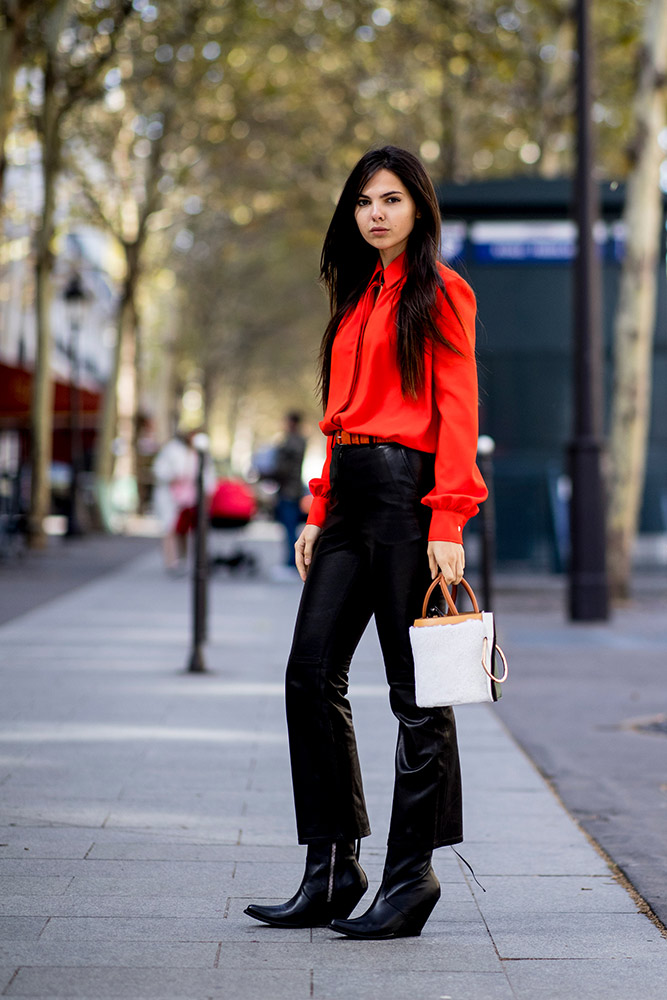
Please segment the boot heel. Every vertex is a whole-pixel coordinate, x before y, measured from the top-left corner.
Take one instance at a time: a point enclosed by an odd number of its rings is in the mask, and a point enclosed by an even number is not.
[[[386,866],[382,884],[369,910],[361,916],[353,919],[335,918],[330,925],[333,930],[353,938],[372,940],[419,936],[441,895],[440,886],[431,866],[429,854],[408,859],[402,875],[417,873],[417,878],[403,878],[392,885],[389,877],[395,873]],[[411,871],[407,870],[407,864],[413,861],[410,865]]]
[[[397,935],[406,937],[415,936],[420,936],[423,928],[428,920],[440,897],[440,890],[438,890],[437,895],[430,899],[425,900],[418,906],[412,910],[407,918],[403,928]]]

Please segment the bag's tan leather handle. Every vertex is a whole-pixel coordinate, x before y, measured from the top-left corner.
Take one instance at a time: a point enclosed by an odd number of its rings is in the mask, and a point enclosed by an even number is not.
[[[459,614],[454,600],[450,594],[448,587],[441,573],[433,581],[426,593],[423,604],[422,613],[423,618],[427,618],[428,602],[435,588],[439,585],[448,606],[448,614],[457,615]],[[463,577],[461,583],[468,594],[472,603],[474,612],[479,614],[479,608],[477,600],[472,588]],[[456,593],[456,584],[453,588],[454,596]]]

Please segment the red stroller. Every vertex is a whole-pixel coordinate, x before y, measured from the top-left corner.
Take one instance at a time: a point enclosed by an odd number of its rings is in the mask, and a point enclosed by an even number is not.
[[[211,528],[226,531],[235,530],[246,527],[257,513],[257,503],[252,489],[244,480],[234,477],[219,480],[210,500],[209,507],[209,524]],[[257,570],[257,561],[255,555],[238,546],[227,555],[217,554],[209,559],[209,569],[224,566],[232,572],[243,571],[253,575]]]

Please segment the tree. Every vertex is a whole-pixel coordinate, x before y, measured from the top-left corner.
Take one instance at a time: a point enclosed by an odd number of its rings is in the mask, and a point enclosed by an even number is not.
[[[355,0],[347,5],[296,0],[179,0],[169,4],[134,3],[137,13],[117,31],[114,0],[60,2],[53,13],[67,8],[69,20],[58,41],[58,72],[69,77],[77,60],[93,56],[84,45],[104,45],[97,27],[106,18],[113,21],[113,50],[101,69],[89,62],[90,91],[63,115],[58,136],[69,170],[80,176],[90,215],[115,234],[126,265],[121,285],[116,369],[146,371],[164,368],[160,331],[139,318],[159,315],[150,295],[156,275],[161,301],[168,294],[183,317],[176,349],[183,372],[196,372],[212,410],[235,411],[234,399],[309,382],[326,307],[316,288],[318,247],[341,182],[354,161],[368,146],[392,142],[420,151],[435,179],[463,180],[520,173],[569,173],[572,144],[572,40],[570,0],[485,0],[406,0],[381,6],[374,0]],[[629,97],[640,5],[610,0],[598,14],[600,41],[600,161],[608,175],[621,176],[623,140],[630,128]],[[116,426],[116,375],[109,386],[98,469],[108,478]],[[119,430],[129,444],[131,414],[121,414]],[[57,78],[57,107],[64,99],[63,83]],[[165,293],[167,273],[176,285]]]
[[[49,321],[53,256],[52,246],[56,200],[56,183],[61,167],[63,122],[77,104],[99,97],[99,80],[101,72],[111,56],[119,30],[132,9],[131,0],[119,0],[102,10],[91,10],[90,5],[74,0],[62,0],[33,21],[34,39],[41,71],[41,102],[35,117],[35,127],[40,140],[43,195],[40,223],[35,238],[35,285],[36,349],[31,416],[31,501],[29,519],[29,533],[32,546],[40,547],[45,544],[43,521],[50,507],[50,469],[52,438],[53,387],[51,373],[51,333]]]
[[[113,236],[123,256],[124,270],[119,289],[116,337],[96,451],[96,477],[103,515],[114,467],[128,477],[136,470],[137,423],[141,376],[140,312],[138,290],[145,266],[145,252],[152,229],[169,228],[172,216],[182,214],[181,208],[169,203],[168,192],[185,188],[191,171],[200,158],[192,143],[192,115],[202,67],[197,66],[191,41],[204,5],[198,0],[182,0],[154,18],[133,22],[116,45],[118,60],[105,77],[109,105],[84,108],[72,123],[67,140],[69,170],[77,177],[89,215]],[[122,459],[115,463],[112,442],[118,438]],[[204,59],[204,72],[210,67]]]
[[[626,597],[629,591],[632,563],[632,550],[637,531],[640,505],[643,492],[651,399],[652,352],[662,219],[662,194],[660,186],[660,165],[664,155],[657,138],[666,125],[667,39],[667,0],[651,0],[646,11],[642,47],[638,62],[639,74],[633,108],[635,132],[628,154],[631,165],[627,183],[624,216],[626,242],[614,331],[614,383],[612,401],[608,522],[608,554],[610,589],[616,597]]]
[[[540,0],[539,15],[522,0],[502,5],[455,0],[409,0],[386,8],[365,0],[344,6],[279,4],[263,0],[240,13],[228,7],[205,20],[206,37],[220,48],[194,99],[193,115],[200,129],[195,142],[201,158],[197,193],[224,233],[224,252],[211,251],[217,269],[205,283],[197,277],[208,268],[204,248],[218,246],[210,225],[202,230],[197,216],[187,223],[192,249],[172,255],[181,304],[189,323],[180,347],[207,376],[207,383],[229,399],[240,393],[243,380],[260,378],[261,358],[272,355],[262,319],[267,301],[285,314],[284,330],[300,331],[304,296],[313,289],[320,242],[339,186],[350,166],[368,146],[392,142],[420,151],[435,178],[464,180],[517,173],[568,174],[572,167],[573,37],[570,0]],[[630,128],[626,106],[632,83],[628,70],[635,54],[637,12],[621,0],[610,0],[600,27],[600,91],[606,103],[598,102],[601,162],[612,177],[620,173],[619,138]],[[274,260],[287,246],[279,234],[281,220],[301,234],[300,246],[289,246],[294,273],[284,286]],[[239,302],[239,287],[254,288],[252,267],[239,276],[234,256],[257,262],[267,292],[253,297],[250,311]],[[310,369],[322,318],[304,336],[299,379]],[[213,320],[204,316],[203,300],[216,302]],[[270,377],[274,386],[282,364],[276,355]],[[264,236],[253,250],[248,253],[256,229]]]

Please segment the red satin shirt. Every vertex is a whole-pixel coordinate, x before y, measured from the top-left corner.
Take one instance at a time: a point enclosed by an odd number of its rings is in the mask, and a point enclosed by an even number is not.
[[[488,491],[476,465],[478,426],[477,372],[474,352],[476,303],[471,287],[456,272],[439,263],[439,270],[460,320],[443,294],[438,291],[435,318],[445,337],[461,352],[460,356],[445,345],[428,343],[425,350],[424,386],[417,399],[402,395],[400,373],[396,358],[396,314],[404,276],[405,256],[404,252],[383,270],[379,262],[369,286],[353,310],[343,318],[332,347],[329,398],[320,429],[328,436],[327,455],[321,477],[310,482],[313,499],[307,523],[323,526],[327,517],[330,489],[329,469],[335,434],[336,429],[388,439],[414,449],[435,454],[435,486],[421,501],[433,509],[429,534],[430,540],[461,542],[464,523],[477,512]]]

